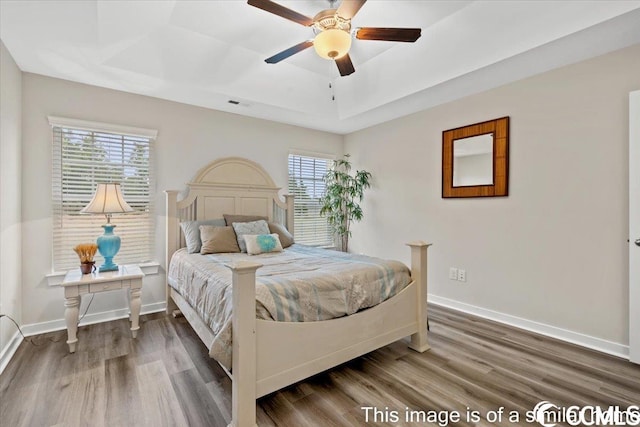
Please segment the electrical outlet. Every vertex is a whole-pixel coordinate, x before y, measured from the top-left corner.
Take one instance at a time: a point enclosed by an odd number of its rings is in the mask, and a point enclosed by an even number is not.
[[[466,282],[466,270],[462,269],[458,269],[457,274],[457,280],[459,281]]]
[[[458,280],[458,269],[456,268],[451,267],[449,271],[449,279],[452,280]]]

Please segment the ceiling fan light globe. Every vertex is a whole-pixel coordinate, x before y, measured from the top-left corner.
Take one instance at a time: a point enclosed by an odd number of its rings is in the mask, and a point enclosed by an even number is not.
[[[314,42],[314,47],[318,55],[323,58],[330,60],[339,59],[348,53],[352,43],[351,35],[346,31],[338,29],[328,29],[316,35]]]

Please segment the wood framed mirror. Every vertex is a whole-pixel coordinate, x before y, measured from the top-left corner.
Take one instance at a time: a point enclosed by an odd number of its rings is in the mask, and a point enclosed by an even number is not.
[[[508,159],[509,137],[509,117],[501,118],[444,131],[442,135],[442,198],[483,197],[508,196]]]

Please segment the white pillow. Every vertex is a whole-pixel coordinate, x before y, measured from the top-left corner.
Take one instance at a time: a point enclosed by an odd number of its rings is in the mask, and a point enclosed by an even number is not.
[[[284,251],[277,233],[270,234],[250,235],[251,234],[244,235],[244,240],[246,244],[247,253],[251,255],[273,252],[280,252]]]
[[[250,234],[256,235],[263,234],[269,234],[270,232],[266,221],[262,220],[247,222],[236,222],[232,223],[233,228],[236,234],[237,239],[241,252],[247,252],[245,242],[244,236]]]

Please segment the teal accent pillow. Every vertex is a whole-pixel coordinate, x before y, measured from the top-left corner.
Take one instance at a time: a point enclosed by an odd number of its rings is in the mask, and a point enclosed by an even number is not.
[[[244,239],[246,244],[247,253],[251,255],[256,255],[264,253],[277,252],[282,252],[283,248],[277,233],[272,234],[248,235],[244,235]]]
[[[269,235],[258,235],[256,239],[257,243],[259,247],[262,252],[269,252],[273,250],[276,246],[276,240],[273,236]]]

